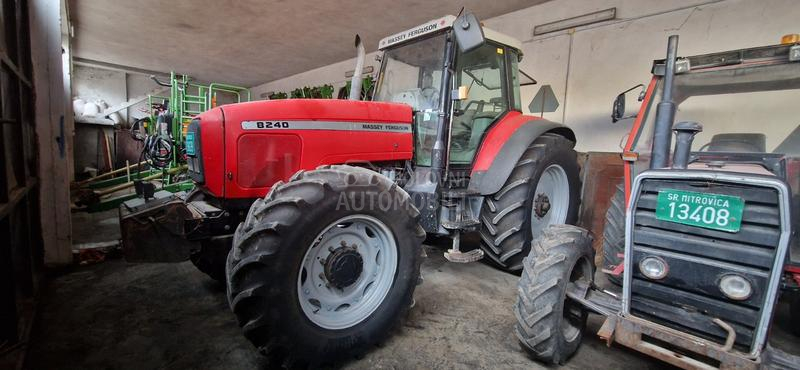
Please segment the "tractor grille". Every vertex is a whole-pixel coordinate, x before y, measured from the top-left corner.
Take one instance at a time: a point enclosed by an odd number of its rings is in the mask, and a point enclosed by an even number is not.
[[[776,188],[761,185],[757,186],[706,179],[685,179],[643,178],[638,192],[631,199],[638,199],[633,210],[630,263],[625,270],[633,272],[629,289],[629,314],[722,344],[728,334],[711,320],[718,318],[731,325],[736,331],[735,347],[744,352],[751,352],[762,321],[762,315],[772,313],[763,311],[770,291],[772,270],[780,249],[781,233],[780,195]],[[745,204],[741,229],[734,233],[657,220],[655,213],[658,191],[665,188],[688,191],[730,195],[744,198]],[[749,279],[753,287],[752,297],[744,301],[734,301],[723,295],[718,286],[719,280],[725,273],[735,272]],[[650,280],[641,274],[638,264],[646,256],[659,256],[669,264],[668,276],[660,280]]]
[[[187,159],[188,173],[193,181],[199,184],[204,184],[204,178],[201,150],[200,119],[196,118],[191,121],[191,122],[187,129],[187,154]],[[190,139],[191,143],[188,142]]]

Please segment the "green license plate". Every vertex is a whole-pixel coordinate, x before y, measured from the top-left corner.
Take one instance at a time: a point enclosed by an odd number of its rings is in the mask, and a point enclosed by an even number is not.
[[[656,206],[656,218],[659,220],[684,224],[699,227],[730,232],[738,232],[740,228],[744,206],[744,200],[740,197],[718,194],[693,192],[670,189],[659,190]]]
[[[187,132],[185,140],[186,155],[195,155],[195,147],[194,132]]]

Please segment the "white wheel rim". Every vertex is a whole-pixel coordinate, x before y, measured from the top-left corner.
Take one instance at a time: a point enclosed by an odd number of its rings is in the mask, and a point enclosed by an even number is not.
[[[570,204],[570,191],[568,178],[565,170],[560,166],[556,164],[552,164],[546,168],[542,173],[533,196],[531,216],[531,225],[532,235],[535,237],[540,234],[546,227],[552,224],[565,224]]]
[[[383,222],[371,216],[365,215],[352,215],[340,219],[327,226],[317,237],[312,245],[307,249],[299,271],[297,285],[299,302],[305,316],[316,325],[327,329],[336,330],[349,328],[367,319],[382,303],[393,285],[398,259],[397,245],[393,233]],[[340,288],[333,286],[324,264],[338,249],[354,246],[363,263],[363,268],[355,281],[348,285]]]

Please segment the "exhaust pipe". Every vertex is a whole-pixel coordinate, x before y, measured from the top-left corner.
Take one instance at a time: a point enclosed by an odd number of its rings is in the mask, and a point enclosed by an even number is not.
[[[351,81],[351,87],[350,91],[349,100],[360,100],[361,98],[362,78],[364,61],[365,59],[365,49],[358,33],[355,37],[355,46],[357,49],[357,56],[355,69]]]
[[[654,169],[667,167],[670,148],[671,144],[672,128],[674,120],[676,107],[673,98],[673,87],[678,44],[678,35],[673,35],[668,38],[667,56],[665,62],[664,88],[663,91],[662,101],[658,103],[656,112],[652,153],[650,168]]]
[[[676,136],[676,141],[673,156],[673,168],[678,169],[686,169],[689,161],[692,143],[694,138],[697,133],[702,132],[702,124],[695,122],[688,121],[686,122],[680,122],[676,124],[673,130]]]

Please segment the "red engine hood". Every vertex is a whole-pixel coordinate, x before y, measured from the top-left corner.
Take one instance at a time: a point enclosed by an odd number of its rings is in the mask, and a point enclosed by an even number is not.
[[[221,106],[199,115],[200,125],[200,155],[202,159],[206,190],[217,197],[232,198],[251,198],[264,196],[276,181],[286,181],[295,172],[302,169],[309,170],[325,164],[336,164],[356,162],[378,162],[411,159],[413,151],[411,107],[402,104],[324,99],[290,99],[286,100],[259,101]]]

